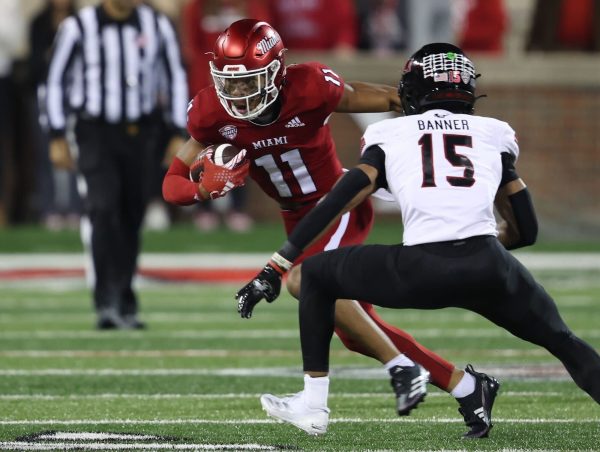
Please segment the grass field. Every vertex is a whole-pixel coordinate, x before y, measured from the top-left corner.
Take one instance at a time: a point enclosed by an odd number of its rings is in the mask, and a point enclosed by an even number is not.
[[[166,231],[145,231],[143,238],[143,252],[271,252],[281,244],[285,237],[282,225],[278,222],[258,223],[253,230],[246,234],[233,234],[223,227],[211,232],[199,232],[189,223],[178,223]],[[82,252],[82,247],[79,232],[67,230],[49,232],[38,226],[29,225],[0,230],[0,253],[31,252],[61,252]],[[600,252],[600,241],[574,241],[562,242],[545,240],[543,234],[534,247],[527,247],[527,251],[550,251],[561,252],[565,251]],[[396,217],[376,221],[366,243],[398,243],[402,236],[402,230]]]
[[[268,420],[257,401],[262,392],[282,394],[301,390],[301,367],[295,302],[285,295],[271,305],[259,305],[252,320],[240,320],[236,314],[232,295],[238,287],[229,285],[171,284],[145,283],[141,289],[142,315],[151,328],[141,332],[96,332],[92,327],[93,320],[87,289],[74,285],[8,285],[0,289],[0,450],[460,450],[600,450],[600,407],[574,385],[550,354],[514,338],[472,313],[450,309],[434,312],[380,310],[387,319],[406,328],[423,343],[461,366],[469,363],[500,378],[502,385],[494,412],[494,429],[489,440],[465,441],[459,438],[465,430],[454,399],[431,386],[425,403],[405,419],[394,414],[394,401],[385,372],[374,361],[346,352],[336,338],[332,347],[331,421],[327,435],[313,438],[291,426]],[[565,318],[576,333],[600,350],[600,272],[592,270],[583,272],[547,271],[535,273],[550,293],[554,295]]]

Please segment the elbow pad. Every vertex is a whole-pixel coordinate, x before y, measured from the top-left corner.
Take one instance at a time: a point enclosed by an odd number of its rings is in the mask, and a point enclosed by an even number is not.
[[[538,224],[531,196],[527,188],[509,196],[509,198],[516,221],[519,232],[519,241],[507,248],[510,249],[515,249],[527,246],[532,245],[536,242],[538,231]]]
[[[500,184],[500,187],[502,187],[508,183],[519,178],[514,165],[515,161],[515,156],[506,152],[501,153],[502,170],[502,176]]]

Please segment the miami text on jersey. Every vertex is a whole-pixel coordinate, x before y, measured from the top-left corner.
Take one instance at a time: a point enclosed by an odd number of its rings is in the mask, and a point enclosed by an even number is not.
[[[288,143],[287,138],[287,136],[283,136],[281,137],[270,138],[266,139],[257,141],[252,143],[254,147],[254,149],[260,149],[273,146],[286,144]]]

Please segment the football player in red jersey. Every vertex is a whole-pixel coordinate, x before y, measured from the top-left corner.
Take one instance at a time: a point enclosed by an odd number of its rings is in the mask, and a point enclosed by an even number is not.
[[[180,205],[189,205],[200,199],[222,196],[228,189],[223,181],[223,171],[217,179],[213,175],[214,166],[208,166],[199,184],[189,180],[189,167],[199,153],[208,145],[226,141],[246,150],[250,161],[249,174],[269,197],[279,204],[286,232],[290,233],[297,224],[333,186],[343,173],[327,121],[332,112],[362,112],[401,111],[401,104],[395,87],[358,82],[347,82],[325,65],[315,62],[284,66],[284,46],[278,34],[269,24],[246,18],[233,23],[216,41],[213,59],[209,64],[215,85],[200,90],[188,106],[188,128],[191,138],[179,151],[164,179],[163,194],[167,201]],[[336,332],[347,348],[381,361],[391,375],[399,414],[408,414],[424,397],[427,378],[430,372],[432,383],[458,397],[471,393],[479,382],[476,376],[462,371],[416,342],[412,336],[384,322],[369,304],[346,300],[336,304]],[[372,225],[373,211],[370,201],[366,200],[331,226],[327,232],[297,260],[297,265],[306,257],[321,251],[361,243],[365,240]],[[298,297],[300,273],[297,266],[289,274],[286,285],[293,296]],[[243,317],[251,317],[254,304],[245,304],[239,309]],[[241,184],[244,175],[240,170],[230,175],[235,184]],[[415,365],[414,361],[424,367],[426,371]]]

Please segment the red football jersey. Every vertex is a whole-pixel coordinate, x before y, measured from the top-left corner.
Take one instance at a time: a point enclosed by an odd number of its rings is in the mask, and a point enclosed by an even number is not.
[[[229,142],[240,148],[245,148],[251,161],[250,175],[270,197],[279,202],[305,203],[319,199],[327,193],[343,172],[327,122],[328,118],[340,101],[344,90],[344,80],[326,66],[319,63],[305,63],[288,66],[286,81],[279,95],[282,101],[282,111],[274,123],[264,126],[231,117],[221,105],[213,86],[201,90],[193,99],[188,110],[188,131],[194,139],[204,144]]]

